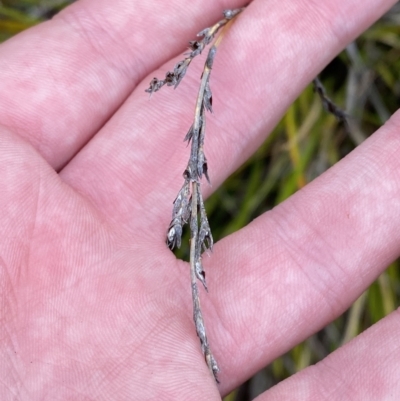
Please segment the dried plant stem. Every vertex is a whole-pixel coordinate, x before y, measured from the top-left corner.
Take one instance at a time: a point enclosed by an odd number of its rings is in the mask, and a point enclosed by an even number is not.
[[[203,316],[201,311],[197,279],[201,281],[207,291],[204,272],[201,261],[201,248],[206,247],[205,240],[208,239],[208,246],[211,250],[213,243],[208,221],[206,215],[200,188],[200,181],[203,171],[207,177],[207,164],[203,149],[206,119],[205,114],[205,109],[211,111],[212,97],[209,82],[210,75],[217,48],[221,41],[223,33],[229,28],[230,20],[225,26],[219,37],[209,51],[202,75],[201,81],[196,103],[195,110],[194,122],[187,136],[186,140],[192,140],[191,153],[186,175],[185,176],[190,177],[192,187],[191,194],[192,198],[190,227],[191,233],[190,262],[190,270],[192,294],[193,306],[193,316],[197,334],[200,340],[202,350],[208,367],[217,382],[218,380],[217,376],[219,369],[216,361],[211,351],[208,341]],[[198,210],[200,210],[200,229],[199,224]]]
[[[183,174],[185,181],[174,202],[172,218],[167,235],[167,242],[171,249],[175,246],[181,246],[182,227],[190,220],[191,241],[190,248],[190,271],[193,307],[193,317],[197,334],[200,340],[202,350],[208,367],[214,378],[218,382],[217,373],[220,371],[210,348],[206,333],[204,319],[201,311],[199,293],[197,282],[198,279],[208,292],[202,265],[201,251],[208,249],[212,250],[213,240],[203,201],[201,190],[201,180],[203,173],[209,183],[207,160],[204,153],[204,146],[206,123],[206,110],[212,112],[212,95],[209,84],[212,67],[218,46],[221,42],[223,35],[229,27],[234,17],[244,9],[228,10],[224,12],[225,18],[212,27],[202,31],[199,35],[206,35],[201,42],[190,42],[192,53],[184,60],[176,65],[173,72],[167,73],[165,80],[153,79],[147,92],[152,93],[159,90],[164,84],[177,86],[183,77],[190,62],[198,53],[199,48],[203,49],[206,44],[210,43],[216,32],[223,27],[218,38],[210,48],[201,77],[201,81],[195,106],[194,119],[193,123],[185,137],[186,141],[191,142],[191,150],[188,164]]]
[[[193,59],[203,51],[205,47],[212,42],[217,32],[221,30],[217,39],[211,47],[209,51],[201,77],[201,81],[195,106],[194,121],[183,140],[191,142],[191,149],[188,164],[183,174],[184,178],[184,183],[173,203],[172,219],[167,232],[167,244],[172,249],[181,245],[183,226],[189,222],[191,235],[190,244],[190,272],[193,308],[193,317],[197,335],[200,340],[201,346],[208,368],[217,382],[218,366],[210,348],[206,333],[204,320],[201,310],[197,279],[202,283],[206,291],[208,291],[202,264],[201,250],[212,250],[213,240],[207,216],[201,191],[201,181],[203,173],[209,183],[207,160],[204,151],[204,146],[206,123],[206,110],[212,112],[212,95],[209,83],[211,71],[217,48],[236,16],[242,12],[244,8],[233,10],[224,10],[224,19],[210,27],[205,29],[198,34],[203,39],[189,42],[189,47],[191,51],[186,58],[175,65],[174,70],[166,73],[165,79],[153,78],[146,92],[150,94],[159,90],[165,85],[177,87],[185,75],[188,67]],[[339,118],[344,119],[344,113],[331,102],[327,96],[321,83],[316,78],[314,85],[323,102],[325,107]]]
[[[313,81],[314,90],[319,96],[322,102],[324,109],[328,112],[334,115],[339,121],[343,123],[346,130],[349,131],[348,116],[344,111],[340,108],[327,96],[326,91],[322,83],[317,76]]]

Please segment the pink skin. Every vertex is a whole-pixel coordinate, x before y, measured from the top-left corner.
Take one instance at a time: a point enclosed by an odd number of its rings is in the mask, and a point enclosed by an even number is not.
[[[220,17],[221,9],[242,6],[245,1],[174,1],[81,0],[54,18],[0,45],[0,116],[1,126],[0,157],[0,295],[0,392],[3,400],[217,400],[251,375],[343,312],[400,252],[400,114],[394,115],[390,121],[341,162],[288,200],[238,232],[217,243],[211,258],[204,258],[210,294],[201,297],[210,341],[221,369],[221,385],[217,387],[205,365],[192,322],[188,265],[175,259],[164,243],[172,202],[182,182],[181,172],[189,153],[182,140],[191,122],[202,62],[194,63],[176,93],[166,87],[149,101],[144,91],[153,75],[161,77],[180,58],[188,39]],[[214,189],[257,148],[288,106],[329,60],[391,7],[395,0],[254,1],[235,23],[220,46],[211,79],[216,114],[208,118],[206,150]],[[400,398],[398,331],[398,317],[397,311],[315,366],[301,372],[261,396],[262,400],[308,400],[394,400]]]

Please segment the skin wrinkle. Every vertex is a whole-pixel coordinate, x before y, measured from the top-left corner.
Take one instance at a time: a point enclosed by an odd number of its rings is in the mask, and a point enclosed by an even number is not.
[[[336,252],[340,254],[340,249],[336,249],[332,243],[330,243],[326,237],[324,237],[322,228],[316,224],[312,224],[301,212],[297,214],[309,233],[306,237],[310,236],[312,240],[308,242],[314,246],[307,252],[307,247],[303,247],[294,252],[293,255],[299,255],[304,254],[307,258],[315,261],[319,265],[319,269],[314,269],[313,272],[315,276],[315,271],[324,271],[328,273],[329,279],[326,279],[326,287],[318,289],[321,294],[325,294],[322,298],[326,298],[326,294],[330,291],[340,308],[344,308],[344,305],[341,305],[341,299],[340,294],[345,286],[346,281],[350,279],[350,275],[339,260],[339,258],[335,256]],[[312,280],[312,274],[307,274],[304,270],[304,272],[308,277],[310,284],[314,285],[321,281],[318,279]],[[288,237],[283,243],[287,246],[291,243],[294,243]],[[329,273],[337,270],[341,273],[334,276]],[[329,287],[328,282],[335,281],[335,286]],[[285,232],[281,230],[279,233],[281,237]],[[304,265],[300,264],[300,267],[303,271]],[[318,249],[320,249],[319,254],[315,254]],[[316,247],[316,241],[320,245]],[[325,253],[327,249],[329,253]],[[334,288],[336,292],[332,292]],[[318,276],[320,279],[321,275]]]
[[[20,80],[20,84],[19,91],[17,91],[17,94],[27,89],[26,85],[30,83],[32,85],[34,82],[36,89],[34,96],[38,102],[40,98],[39,104],[42,104],[44,99],[48,96],[48,87],[51,82],[47,80],[46,84],[41,86],[37,84],[37,79],[32,79],[32,75],[43,76],[43,69],[39,70],[35,64],[31,64],[33,65],[28,69],[24,68],[19,75],[18,80]],[[42,124],[37,119],[34,125],[32,120],[29,124],[29,131],[33,128],[42,135]],[[54,64],[55,57],[54,56],[54,51],[49,51],[49,55],[48,58],[50,63]],[[13,79],[12,74],[8,74],[11,75],[9,79],[9,84],[14,83],[16,79]],[[12,109],[17,113],[19,112],[20,106],[16,104],[16,107]],[[48,46],[49,39],[42,41],[44,46],[45,44]],[[30,52],[37,48],[35,46],[31,46]],[[24,114],[27,114],[31,111],[26,109]],[[18,124],[17,120],[15,120],[15,124],[20,125],[22,121]],[[63,82],[58,82],[58,88]],[[43,110],[47,110],[49,107],[43,107]],[[43,56],[41,56],[38,59],[39,63]],[[48,65],[45,68],[47,69],[51,67]],[[31,105],[30,108],[32,108],[36,105]],[[59,35],[55,34],[56,39]],[[18,96],[16,100],[18,104]],[[74,105],[71,103],[70,107]],[[62,50],[64,53],[65,49]],[[16,56],[19,57],[18,53]],[[16,118],[18,115],[16,113]],[[54,87],[53,85],[50,86]]]
[[[322,3],[317,0],[310,0],[310,4],[314,4],[314,7],[311,6],[310,9],[315,12],[315,16],[311,14],[308,22],[308,26],[315,24],[315,20],[321,20],[327,22],[327,30],[333,35],[336,40],[337,44],[340,46],[346,36],[349,35],[351,28],[343,29],[347,25],[346,22],[348,18],[347,10],[339,3],[332,2],[328,3]],[[335,15],[337,20],[340,21],[338,24],[332,23],[331,15]],[[332,14],[332,8],[334,8],[334,12]]]
[[[21,296],[17,290],[16,287],[21,280],[22,273],[22,269],[27,266],[26,259],[26,254],[29,250],[28,242],[25,237],[29,236],[30,226],[28,222],[19,231],[18,238],[11,238],[8,233],[12,231],[11,224],[9,228],[6,218],[5,223],[5,228],[3,222],[2,238],[6,238],[14,247],[19,241],[21,250],[15,255],[11,252],[6,251],[7,247],[3,246],[1,259],[3,263],[3,273],[7,274],[8,279],[6,284],[7,292],[11,298],[6,301],[9,308],[8,313],[8,322],[10,325],[12,320],[17,314],[17,312],[21,313],[22,309],[17,308],[21,303]],[[29,203],[32,199],[36,199],[36,191],[31,191],[35,184],[36,180],[34,179],[26,185],[19,183],[21,175],[17,173],[16,164],[24,170],[28,170],[35,172],[39,170],[34,164],[25,162],[20,154],[10,155],[11,148],[8,143],[9,132],[3,130],[2,135],[3,146],[1,150],[7,152],[2,157],[3,165],[6,170],[2,172],[2,176],[9,184],[5,186],[3,195],[6,196],[7,192],[6,188],[24,200],[25,207],[21,213],[14,212],[15,204],[6,203],[6,207],[2,206],[2,209],[7,217],[18,216],[23,218],[23,220],[28,221],[27,216],[32,215]],[[11,179],[18,174],[18,184],[12,184]],[[6,319],[6,310],[3,309],[2,320]],[[12,269],[15,262],[19,265],[19,269]],[[18,348],[13,344],[13,351]]]
[[[222,338],[224,342],[222,345],[221,349],[225,349],[227,344],[229,344],[231,349],[242,349],[242,344],[236,337],[232,335],[230,331],[224,322],[223,316],[219,311],[212,299],[212,293],[209,293],[207,298],[202,297],[202,304],[207,304],[203,306],[207,308],[207,315],[205,318],[205,324],[207,328],[210,344],[214,344],[214,339]],[[231,354],[227,356],[230,357],[231,363],[233,365],[235,365],[235,354]],[[215,355],[216,358],[219,358],[220,349],[219,348],[212,351]],[[219,322],[218,326],[211,324],[212,321],[216,321]],[[210,288],[210,292],[212,288],[217,288],[214,286]],[[208,320],[210,322],[207,326]],[[187,283],[184,284],[187,286]],[[209,296],[210,300],[208,301]],[[249,328],[247,331],[249,332]]]
[[[106,63],[110,67],[119,74],[121,73],[125,79],[132,80],[132,86],[135,87],[143,75],[146,70],[143,63],[140,58],[135,57],[136,55],[132,50],[124,38],[119,31],[112,29],[107,20],[101,21],[97,18],[97,10],[90,11],[90,8],[85,8],[80,7],[79,11],[75,8],[68,8],[56,16],[56,18],[62,20],[88,44],[95,54],[101,57]],[[123,48],[125,52],[121,52],[127,60],[121,59],[115,59],[114,54],[110,55],[106,47],[111,42],[113,48]],[[135,60],[135,68],[132,68],[131,60]],[[123,103],[124,99],[121,99],[121,104]],[[135,71],[134,75],[131,71]]]
[[[337,306],[332,304],[329,300],[331,298],[327,294],[331,295],[334,294],[334,299],[340,304],[340,290],[333,292],[333,288],[329,286],[329,282],[334,280],[324,278],[323,282],[319,279],[315,277],[315,272],[319,272],[317,268],[315,268],[311,271],[307,271],[307,268],[304,268],[304,263],[299,261],[299,254],[303,259],[303,253],[306,258],[304,259],[310,259],[319,264],[320,259],[324,261],[333,259],[331,255],[324,255],[324,257],[318,258],[311,255],[314,253],[314,249],[307,253],[306,252],[304,247],[297,249],[293,247],[294,241],[290,238],[284,235],[285,229],[283,229],[279,219],[274,218],[275,226],[282,229],[276,231],[275,234],[281,239],[280,243],[289,252],[284,252],[285,254],[290,256],[291,260],[299,268],[295,270],[302,272],[304,276],[309,283],[310,287],[317,292],[321,296],[315,297],[323,300],[326,306],[330,311],[329,315],[333,317],[337,315]],[[330,269],[323,266],[321,268],[326,272],[330,273]],[[309,224],[305,224],[308,230],[311,228]],[[328,262],[326,265],[328,267],[332,264]],[[333,278],[332,274],[329,274],[329,278]],[[314,240],[309,242],[314,244]]]
[[[38,169],[38,178],[36,184],[37,190],[33,208],[33,212],[31,228],[30,232],[28,235],[28,244],[30,241],[31,245],[27,247],[27,251],[26,255],[27,265],[28,267],[30,265],[30,261],[32,250],[32,246],[34,246],[33,240],[35,236],[36,222],[38,214],[39,207],[40,201],[40,196],[42,189],[42,181],[40,169]],[[20,277],[22,268],[21,270],[21,267],[18,271],[18,276]]]
[[[9,340],[7,342],[11,344],[8,352],[9,353],[5,352],[6,356],[1,356],[8,361],[12,368],[7,369],[7,376],[11,375],[14,381],[18,384],[16,389],[17,393],[21,393],[20,392],[21,387],[24,387],[24,383],[19,373],[20,369],[18,369],[17,365],[17,361],[15,361],[13,357],[16,352],[16,348],[13,340],[12,331],[8,328],[6,324],[2,325],[2,331],[5,330],[4,338],[2,334],[1,342],[6,342],[5,340]],[[6,380],[4,383],[6,387]]]
[[[7,315],[7,312],[10,313],[10,305],[17,305],[17,300],[18,298],[14,287],[12,284],[12,278],[6,263],[0,254],[0,266],[1,278],[0,285],[1,283],[0,292],[1,302],[2,308],[2,312],[0,318],[1,321],[3,321]],[[7,298],[4,296],[7,292]],[[2,283],[4,279],[4,284]]]
[[[322,360],[321,364],[325,365],[325,369],[329,370],[329,375],[336,372],[335,376],[337,377],[337,385],[330,389],[328,386],[325,386],[326,390],[326,394],[323,395],[327,399],[331,399],[330,397],[334,394],[338,395],[338,393],[342,395],[341,398],[345,398],[351,400],[353,398],[348,390],[352,388],[357,388],[358,372],[355,370],[350,370],[346,371],[335,369],[334,367],[324,363]],[[380,370],[376,370],[377,372]]]
[[[317,381],[321,389],[321,391],[317,394],[314,395],[317,397],[322,396],[324,400],[328,401],[332,400],[332,396],[336,395],[341,394],[341,398],[342,400],[344,395],[343,386],[343,374],[335,368],[329,367],[329,376],[332,378],[331,383],[335,383],[337,384],[331,387],[333,388],[329,388],[322,380]],[[324,365],[324,360],[318,364]]]

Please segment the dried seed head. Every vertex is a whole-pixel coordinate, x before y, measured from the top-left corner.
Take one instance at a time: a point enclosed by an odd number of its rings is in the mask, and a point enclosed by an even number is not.
[[[171,250],[175,248],[175,247],[180,248],[181,244],[182,232],[182,226],[180,223],[176,222],[175,224],[170,226],[167,235],[167,244],[168,246]]]
[[[151,81],[149,85],[149,88],[144,91],[151,94],[158,91],[165,83],[163,80],[159,80],[158,78],[154,77]]]
[[[232,17],[232,10],[227,9],[229,10],[225,10],[224,9],[223,14],[226,19],[231,19]]]
[[[207,346],[208,348],[208,345],[205,328],[204,324],[204,320],[201,313],[200,309],[196,309],[193,316],[196,328],[197,334],[200,340],[203,352],[204,354]],[[198,298],[198,294],[197,285],[194,289],[192,285],[192,291],[196,293]]]
[[[205,159],[204,152],[200,151],[202,152],[199,152],[197,163],[197,170],[199,178],[201,178],[203,173],[203,169],[205,164]]]
[[[244,8],[239,8],[241,9],[233,9],[235,10],[228,9],[223,11],[223,13],[224,17],[228,20],[230,20],[240,13],[240,12],[244,10]]]
[[[212,31],[211,28],[206,28],[204,29],[197,34],[197,37],[201,37],[201,36],[205,37],[203,39],[210,36],[210,32]]]
[[[205,87],[204,100],[204,107],[209,111],[212,113],[212,93],[208,81]]]
[[[167,232],[167,244],[171,250],[175,247],[180,248],[183,229],[183,226],[188,222],[191,213],[191,209],[189,181],[185,179],[185,182],[178,194],[173,204],[172,219]]]
[[[195,263],[195,273],[197,278],[203,285],[206,291],[208,292],[208,290],[205,279],[205,274],[201,261],[201,257],[199,257],[199,258]]]
[[[189,130],[184,139],[184,141],[188,141],[189,144],[193,136],[194,130],[194,124],[192,124]]]
[[[175,68],[174,66],[174,71],[175,81],[174,88],[176,88],[182,80],[186,73],[188,66],[190,63],[191,62],[187,59],[184,60],[176,64]]]
[[[206,61],[206,64],[209,69],[212,69],[213,62],[216,54],[217,49],[215,45],[210,48]]]
[[[190,58],[193,58],[202,53],[206,45],[201,41],[190,41],[189,44],[189,48],[191,51],[189,54]]]
[[[200,245],[204,248],[204,250],[208,249],[212,252],[213,244],[213,238],[211,232],[210,226],[208,221],[205,208],[203,199],[201,194],[199,191],[198,196],[198,201],[200,213],[200,217],[199,240]]]
[[[219,383],[219,381],[217,375],[220,371],[220,370],[215,359],[211,353],[210,354],[210,363],[212,371],[212,372],[217,383]]]

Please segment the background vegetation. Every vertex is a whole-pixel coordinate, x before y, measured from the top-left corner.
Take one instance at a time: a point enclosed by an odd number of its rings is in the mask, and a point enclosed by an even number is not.
[[[263,145],[252,158],[225,182],[207,202],[206,206],[215,241],[243,227],[256,217],[284,200],[346,155],[384,123],[398,107],[400,92],[400,5],[396,4],[392,10],[337,57],[322,73],[320,77],[332,99],[351,116],[349,133],[334,117],[323,110],[321,102],[310,86],[301,94]],[[328,326],[271,364],[227,397],[225,401],[249,401],[268,388],[309,365],[317,362],[395,309],[400,301],[400,261],[391,265],[353,305],[348,311]],[[54,15],[71,1],[64,0],[0,0],[0,42],[11,36]],[[183,250],[180,256],[187,258]]]

